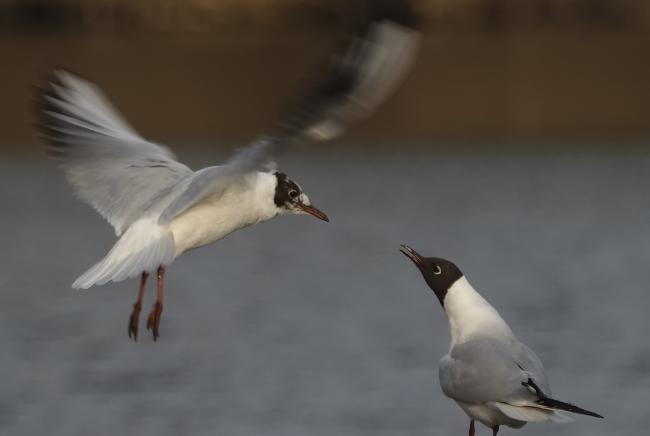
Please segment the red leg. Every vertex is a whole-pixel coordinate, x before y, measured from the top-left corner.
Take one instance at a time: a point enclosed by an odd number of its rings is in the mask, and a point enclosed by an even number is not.
[[[469,436],[475,436],[475,424],[474,420],[471,420],[470,423],[469,432]]]
[[[497,436],[497,434],[499,430],[499,425],[497,425],[492,428],[493,432],[493,436]]]
[[[128,332],[129,337],[136,341],[137,341],[138,328],[139,318],[143,296],[146,282],[149,275],[147,272],[143,272],[141,276],[140,286],[138,296],[129,319]]]
[[[159,328],[160,320],[163,308],[163,292],[164,280],[165,266],[160,265],[157,272],[157,295],[156,302],[153,307],[149,314],[147,324],[147,330],[152,330],[154,341],[158,340],[159,334]]]

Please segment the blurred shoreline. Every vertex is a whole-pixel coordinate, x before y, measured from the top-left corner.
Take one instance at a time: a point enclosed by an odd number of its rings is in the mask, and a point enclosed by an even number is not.
[[[538,139],[572,138],[617,140],[650,136],[650,87],[646,84],[650,73],[650,62],[645,53],[650,44],[650,35],[633,32],[561,34],[546,32],[519,32],[515,34],[479,34],[426,36],[416,66],[400,90],[370,119],[353,127],[349,138],[357,142],[398,139],[407,142],[434,142],[448,140],[468,140],[479,137],[497,141],[521,138]],[[126,36],[73,34],[44,36],[16,35],[0,38],[0,51],[6,59],[0,76],[5,88],[0,112],[0,129],[5,147],[35,143],[31,117],[34,85],[42,83],[44,75],[54,67],[66,67],[98,83],[137,130],[147,137],[160,141],[207,142],[241,142],[270,126],[331,49],[338,38],[309,33],[299,37],[276,35],[249,35],[235,38],[192,34],[143,34]]]
[[[286,31],[294,28],[307,29],[340,27],[341,22],[353,21],[365,13],[368,3],[387,0],[346,1],[340,0],[154,0],[0,0],[0,28],[11,32],[56,31],[82,30],[88,32],[138,30],[213,31],[217,29],[240,29],[244,26]],[[507,31],[531,29],[578,30],[592,29],[603,30],[650,30],[650,3],[640,0],[409,0],[425,28],[462,30]]]
[[[56,67],[71,69],[97,83],[138,131],[152,140],[173,143],[241,143],[270,127],[319,66],[364,15],[366,3],[337,0],[189,0],[185,1],[67,0],[0,0],[0,53],[4,54],[0,79],[5,86],[0,107],[0,128],[4,150],[38,142],[31,125],[33,87],[44,82],[46,74]],[[650,60],[647,53],[650,42],[650,3],[636,0],[462,0],[411,0],[420,14],[424,42],[418,61],[402,87],[373,117],[353,127],[345,139],[358,143],[377,141],[432,144],[480,140],[498,145],[520,140],[626,141],[650,138]]]

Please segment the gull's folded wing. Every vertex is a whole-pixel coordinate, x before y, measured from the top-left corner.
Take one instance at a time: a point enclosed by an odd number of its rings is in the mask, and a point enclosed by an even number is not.
[[[46,89],[41,90],[38,102],[39,119],[38,126],[42,137],[49,145],[48,152],[58,160],[79,197],[91,205],[115,228],[116,234],[120,234],[151,205],[156,198],[181,179],[192,174],[190,169],[175,160],[174,156],[168,149],[147,141],[137,134],[118,113],[99,89],[93,84],[66,71],[55,71]]]
[[[420,34],[416,28],[416,17],[407,0],[371,0],[369,16],[360,33],[355,35],[344,51],[335,55],[324,68],[322,76],[312,84],[298,100],[272,134],[265,135],[234,154],[223,167],[213,170],[208,169],[196,174],[185,193],[178,197],[162,214],[160,222],[167,222],[199,202],[208,194],[213,194],[223,186],[249,172],[270,168],[275,155],[285,147],[302,139],[328,140],[340,135],[348,124],[366,117],[384,101],[398,86],[412,65],[419,45]]]
[[[546,391],[550,391],[549,384],[538,358],[533,352],[515,339],[507,342],[487,336],[478,336],[453,347],[450,353],[441,359],[439,366],[439,377],[442,390],[449,397],[460,402],[475,403],[495,401],[513,404],[533,403],[537,397],[521,384],[530,378],[534,378]]]

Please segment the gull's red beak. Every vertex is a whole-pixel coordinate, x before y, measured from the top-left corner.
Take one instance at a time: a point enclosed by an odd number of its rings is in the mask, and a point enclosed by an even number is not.
[[[424,267],[424,262],[422,256],[414,250],[414,249],[407,245],[401,245],[401,247],[400,252],[401,252],[410,259],[420,268]]]
[[[313,206],[304,204],[302,203],[297,204],[297,205],[302,211],[315,217],[326,222],[329,222],[329,219],[327,215],[323,212],[317,208]]]

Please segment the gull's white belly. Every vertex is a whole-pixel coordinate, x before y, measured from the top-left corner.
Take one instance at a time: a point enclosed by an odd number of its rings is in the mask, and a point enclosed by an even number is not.
[[[170,224],[170,230],[173,234],[175,245],[175,257],[188,250],[206,245],[221,239],[233,231],[272,217],[260,213],[254,202],[254,199],[247,195],[235,195],[228,193],[215,199],[208,198],[174,219]]]

